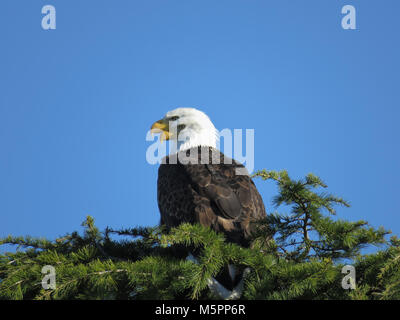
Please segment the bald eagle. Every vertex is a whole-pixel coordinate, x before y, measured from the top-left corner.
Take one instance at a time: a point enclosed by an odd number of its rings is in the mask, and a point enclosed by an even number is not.
[[[228,157],[217,149],[218,132],[209,118],[204,112],[193,108],[178,108],[168,112],[163,118],[152,125],[151,132],[156,133],[161,133],[161,140],[171,140],[176,145],[176,151],[163,159],[158,171],[157,199],[161,217],[160,223],[168,228],[176,227],[183,223],[198,223],[225,235],[226,240],[245,247],[249,246],[250,237],[254,227],[252,222],[264,218],[266,214],[263,201],[253,181],[242,164]]]

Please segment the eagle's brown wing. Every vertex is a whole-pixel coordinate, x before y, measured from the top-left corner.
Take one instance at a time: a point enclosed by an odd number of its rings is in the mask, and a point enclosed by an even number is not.
[[[243,165],[225,156],[216,149],[200,147],[196,150],[192,149],[186,151],[186,160],[190,159],[188,164],[182,164],[178,156],[177,164],[170,164],[171,158],[167,158],[165,164],[160,165],[158,180],[158,202],[161,215],[161,223],[169,227],[177,226],[183,222],[198,223],[210,227],[216,231],[224,233],[228,241],[246,246],[252,227],[251,222],[265,217],[265,209],[262,199],[250,177],[246,175],[237,175],[236,168],[244,169]],[[208,163],[201,165],[201,155],[204,151],[209,153]]]

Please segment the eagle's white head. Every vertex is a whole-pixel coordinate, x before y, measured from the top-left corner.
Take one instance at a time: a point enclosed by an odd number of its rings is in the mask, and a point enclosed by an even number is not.
[[[202,146],[208,146],[216,148],[218,137],[218,132],[209,118],[205,113],[194,108],[177,108],[166,113],[166,115],[160,120],[154,123],[151,128],[151,133],[162,133],[161,140],[170,140],[176,143],[177,149],[179,151],[187,150],[193,147]]]

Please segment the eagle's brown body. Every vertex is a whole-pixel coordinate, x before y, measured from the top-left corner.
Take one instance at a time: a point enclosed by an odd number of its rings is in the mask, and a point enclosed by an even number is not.
[[[243,165],[227,157],[216,149],[209,147],[196,147],[165,158],[159,168],[158,175],[158,204],[161,215],[161,224],[169,227],[175,227],[185,222],[190,223],[199,223],[225,235],[226,239],[230,242],[236,243],[247,247],[249,238],[254,226],[253,221],[264,218],[266,214],[264,205],[261,197],[249,175],[237,175],[236,169],[244,170]],[[208,157],[208,164],[201,164],[206,162]]]

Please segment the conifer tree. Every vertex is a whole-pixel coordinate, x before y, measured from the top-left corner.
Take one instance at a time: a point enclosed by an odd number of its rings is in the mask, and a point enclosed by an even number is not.
[[[76,231],[52,241],[40,238],[9,236],[0,240],[0,244],[16,244],[21,250],[0,255],[0,299],[209,299],[216,298],[208,287],[208,278],[217,276],[227,264],[233,264],[240,270],[250,270],[246,276],[241,299],[400,299],[400,240],[394,236],[387,240],[388,230],[371,228],[366,221],[351,222],[335,218],[335,205],[350,206],[342,199],[322,191],[327,187],[317,176],[310,174],[300,180],[292,180],[286,171],[277,172],[262,170],[253,176],[277,183],[279,193],[273,200],[276,210],[290,210],[286,214],[275,212],[269,214],[265,220],[258,223],[250,248],[245,248],[226,242],[223,236],[199,225],[184,224],[167,232],[161,227],[140,227],[115,230],[107,227],[102,233],[97,228],[92,217],[88,216],[82,225],[84,229],[82,234]],[[342,289],[343,276],[342,269],[344,265],[353,265],[356,271],[356,289]],[[44,289],[42,268],[49,265],[55,268],[55,287]],[[177,253],[177,246],[196,248],[199,253],[197,264]],[[362,248],[379,245],[379,251],[363,255]]]

